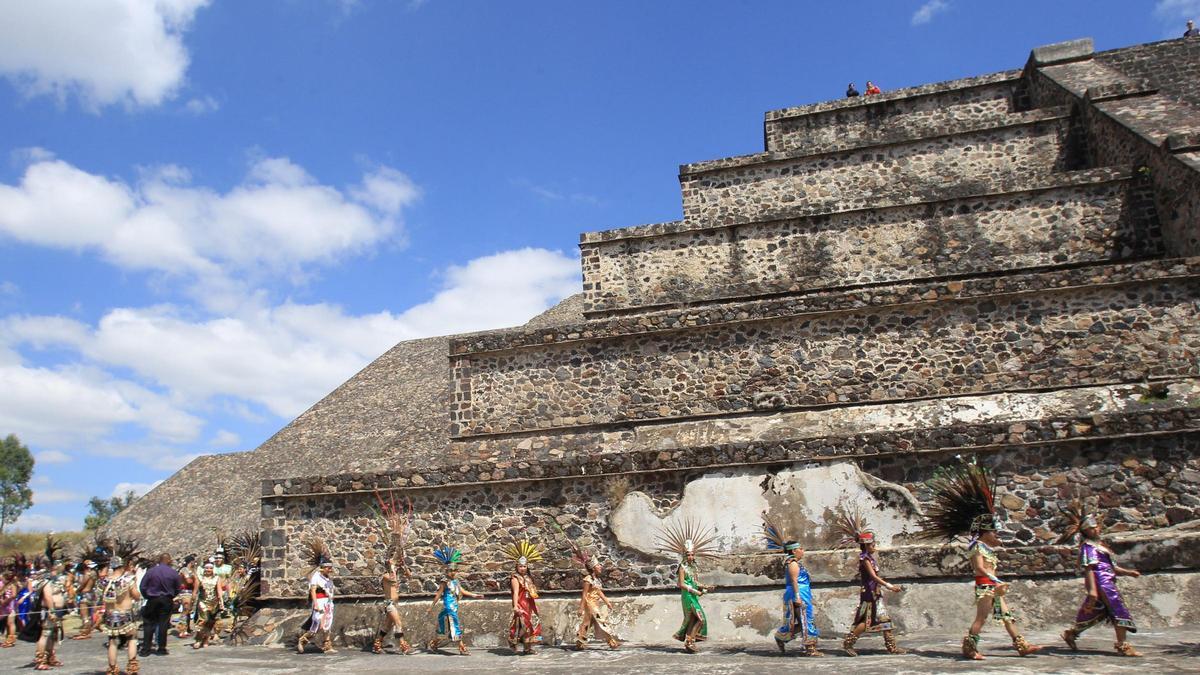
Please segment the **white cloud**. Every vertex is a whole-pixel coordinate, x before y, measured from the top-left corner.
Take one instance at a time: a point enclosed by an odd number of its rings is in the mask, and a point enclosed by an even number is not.
[[[220,429],[208,443],[215,447],[235,447],[242,441],[239,435],[228,430]]]
[[[911,18],[911,25],[915,26],[927,24],[938,14],[942,13],[949,9],[950,5],[948,0],[929,0],[914,12]]]
[[[475,259],[462,266],[452,266],[446,271],[444,287],[430,301],[413,307],[403,313],[400,317],[412,337],[464,332],[519,325],[559,300],[580,290],[581,286],[578,258],[538,247],[506,251]]]
[[[576,191],[564,191],[535,183],[527,179],[519,178],[511,181],[513,185],[523,188],[545,202],[556,202],[567,201],[584,204],[595,205],[600,205],[603,201],[594,195]]]
[[[35,367],[11,363],[0,365],[0,428],[10,430],[31,444],[59,446],[99,438],[123,424],[139,424],[159,437],[175,441],[184,441],[195,437],[203,424],[202,420],[174,406],[160,396],[134,383],[117,379],[97,368],[77,364],[56,368]]]
[[[29,96],[51,95],[63,100],[74,94],[92,111],[117,102],[133,106],[155,106],[174,96],[183,83],[190,59],[182,39],[197,12],[211,0],[43,0],[32,2],[11,0],[0,3],[0,71]]]
[[[88,454],[109,459],[112,464],[119,464],[120,460],[131,461],[158,471],[173,473],[201,455],[201,453],[189,452],[173,446],[156,444],[109,442],[100,442],[89,445]]]
[[[58,503],[86,502],[88,497],[70,490],[52,489],[38,489],[33,492],[33,504],[40,505]]]
[[[113,497],[122,497],[127,493],[131,491],[139,497],[145,494],[161,483],[163,481],[156,481],[151,483],[125,482],[120,482],[116,484],[110,496]]]
[[[82,524],[82,519],[70,518],[45,514],[25,512],[20,516],[11,529],[15,531],[31,532],[64,531],[79,530]]]
[[[217,111],[220,107],[219,102],[211,96],[206,96],[189,99],[184,105],[184,110],[189,113],[195,115],[202,115]]]
[[[20,288],[16,283],[6,280],[1,282],[0,283],[0,297],[14,297],[20,295]]]
[[[35,454],[35,462],[42,464],[65,464],[72,461],[72,456],[64,452],[57,450],[44,450]]]
[[[1155,18],[1162,24],[1167,37],[1180,37],[1185,29],[1185,21],[1189,19],[1200,21],[1200,0],[1158,0],[1153,11]]]
[[[22,317],[0,322],[0,345],[68,346],[95,367],[127,369],[169,392],[165,397],[125,380],[97,381],[19,365],[0,370],[0,387],[5,374],[30,372],[24,380],[3,388],[25,403],[6,420],[5,394],[0,390],[0,424],[25,420],[23,431],[39,439],[64,426],[96,435],[120,422],[136,422],[165,439],[186,439],[199,431],[199,421],[184,410],[215,397],[228,397],[257,404],[284,418],[295,416],[400,340],[518,325],[580,288],[578,259],[556,251],[528,248],[478,258],[444,271],[444,286],[432,299],[397,315],[388,311],[352,316],[336,305],[287,303],[277,306],[247,306],[228,316],[197,321],[171,306],[113,309],[93,328],[58,317]],[[83,417],[63,426],[55,418],[64,409]],[[43,396],[18,395],[25,387]],[[40,426],[32,429],[30,420],[41,420]]]
[[[27,167],[19,185],[0,185],[0,233],[30,244],[73,250],[94,250],[119,267],[190,275],[216,287],[230,286],[229,274],[299,276],[304,265],[334,262],[346,255],[362,252],[398,233],[401,210],[418,198],[419,190],[404,174],[388,167],[377,167],[365,173],[360,184],[342,190],[319,183],[301,167],[284,158],[261,158],[252,162],[245,181],[224,194],[190,184],[187,169],[170,165],[147,171],[136,185],[86,172],[59,159],[37,161]]]

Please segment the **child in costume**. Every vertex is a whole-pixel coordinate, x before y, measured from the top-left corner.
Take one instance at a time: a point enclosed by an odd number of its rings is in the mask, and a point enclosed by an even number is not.
[[[556,520],[550,519],[549,524],[564,537],[572,552],[572,561],[580,567],[583,573],[580,608],[581,620],[576,633],[575,650],[583,650],[587,648],[589,633],[594,631],[597,638],[605,641],[610,649],[616,650],[620,644],[608,622],[608,616],[614,605],[605,595],[602,581],[603,567],[599,560],[593,558],[570,538],[566,534]]]
[[[620,644],[608,622],[608,616],[613,607],[612,603],[605,595],[602,582],[603,566],[599,561],[585,558],[581,561],[585,569],[581,601],[581,622],[577,630],[575,646],[577,650],[586,649],[589,631],[594,631],[597,638],[602,640],[613,650],[617,650]]]
[[[1105,620],[1114,626],[1116,636],[1115,649],[1122,656],[1136,657],[1141,656],[1126,639],[1127,632],[1137,633],[1136,625],[1117,587],[1117,576],[1140,577],[1140,571],[1119,567],[1114,563],[1112,550],[1101,541],[1101,523],[1094,514],[1086,513],[1081,504],[1074,507],[1072,528],[1059,541],[1067,541],[1077,533],[1081,535],[1079,562],[1085,581],[1086,596],[1077,614],[1074,625],[1063,632],[1061,637],[1072,650],[1077,650],[1077,638],[1087,629]]]
[[[461,561],[461,552],[451,546],[434,549],[433,556],[446,567],[445,578],[439,586],[431,607],[436,607],[438,603],[442,602],[442,610],[438,616],[437,636],[430,640],[426,647],[431,651],[437,651],[444,640],[448,642],[457,642],[459,653],[466,656],[469,652],[463,638],[463,633],[458,614],[459,600],[464,597],[481,599],[485,596],[467,590],[456,577],[457,573],[456,565]]]
[[[536,601],[538,597],[538,590],[530,572],[529,563],[542,561],[541,549],[527,539],[509,545],[505,550],[505,555],[515,563],[515,569],[510,578],[510,584],[513,614],[509,629],[508,644],[515,654],[517,644],[521,643],[524,654],[533,654],[533,642],[541,640],[542,631]]]
[[[316,568],[310,577],[308,587],[308,593],[311,606],[311,615],[302,627],[302,633],[297,642],[297,653],[303,653],[308,643],[315,638],[318,633],[323,633],[322,652],[328,654],[337,653],[332,644],[332,628],[334,616],[334,586],[332,580],[334,568],[330,552],[326,544],[320,538],[312,538],[306,542],[310,551],[310,562]]]
[[[882,588],[897,593],[902,591],[904,587],[889,583],[880,576],[878,563],[875,557],[876,545],[874,533],[868,529],[861,513],[857,509],[851,510],[843,506],[839,512],[833,528],[836,535],[841,535],[834,547],[847,548],[857,545],[860,550],[858,565],[858,574],[861,587],[858,607],[854,616],[851,629],[843,639],[843,650],[850,656],[858,656],[853,646],[864,632],[882,632],[886,650],[893,654],[903,654],[907,651],[897,646],[892,623],[882,596]]]
[[[798,637],[804,638],[804,656],[824,656],[817,648],[819,633],[815,625],[810,575],[801,562],[804,552],[797,541],[787,539],[781,527],[771,521],[764,511],[762,518],[767,550],[781,553],[785,587],[783,597],[783,625],[774,632],[774,640],[780,652],[785,652],[785,644]]]
[[[664,525],[659,534],[659,549],[677,554],[680,560],[676,574],[683,613],[683,622],[673,637],[683,642],[686,653],[697,653],[696,642],[707,640],[707,619],[700,602],[700,597],[712,591],[713,587],[702,584],[698,577],[697,558],[716,558],[715,535],[710,528],[703,528],[690,521],[681,524],[674,522]]]
[[[962,653],[967,659],[984,660],[978,649],[981,630],[989,614],[1003,624],[1019,654],[1025,656],[1040,651],[1042,647],[1028,643],[1016,628],[1015,620],[1004,597],[1010,585],[996,577],[998,558],[994,550],[1001,544],[997,533],[998,525],[994,509],[995,482],[986,470],[973,462],[961,461],[942,469],[927,483],[933,494],[933,502],[923,519],[923,529],[918,538],[952,540],[959,536],[970,535],[967,552],[975,578],[976,617],[962,643]]]

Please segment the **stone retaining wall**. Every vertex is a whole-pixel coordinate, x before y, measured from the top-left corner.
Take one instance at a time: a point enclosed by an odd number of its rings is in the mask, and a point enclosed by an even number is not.
[[[588,315],[669,304],[809,291],[817,289],[986,272],[1157,256],[1163,253],[1152,194],[1146,181],[1128,181],[1129,172],[1097,169],[1026,191],[862,211],[847,211],[812,217],[581,244]]]
[[[870,96],[772,112],[767,114],[764,126],[767,152],[825,152],[853,145],[886,143],[1002,123],[1011,111],[1012,88],[1016,73],[1011,72],[930,86],[926,93],[905,92],[903,96]]]
[[[1034,178],[1068,168],[1066,137],[1068,126],[1062,111],[1040,110],[1014,115],[1010,126],[875,147],[788,159],[756,157],[713,161],[682,167],[681,178],[684,219],[708,225],[741,223],[798,216],[838,209],[856,209],[926,201],[932,185],[974,186],[976,192],[995,191],[997,186],[1016,180]]]
[[[463,577],[480,588],[499,590],[508,570],[499,549],[512,535],[524,532],[554,549],[544,572],[546,588],[572,588],[566,542],[549,523],[552,518],[570,538],[610,561],[613,588],[663,588],[672,585],[670,564],[657,554],[653,537],[664,518],[694,518],[714,526],[727,556],[720,565],[723,585],[752,585],[772,577],[770,557],[761,556],[757,514],[769,511],[809,549],[828,548],[827,519],[843,498],[853,498],[867,510],[885,548],[910,542],[922,502],[928,497],[923,486],[952,451],[947,445],[975,446],[981,461],[995,469],[1000,487],[999,511],[1004,521],[1004,538],[1018,547],[1006,553],[1006,569],[1023,574],[1068,571],[1075,565],[1070,550],[1051,545],[1064,523],[1060,505],[1074,496],[1091,497],[1114,532],[1150,531],[1194,521],[1200,513],[1200,407],[1091,420],[1047,421],[1044,433],[1037,422],[938,429],[946,438],[883,432],[843,439],[851,446],[837,449],[838,439],[822,438],[795,446],[809,449],[808,461],[772,452],[749,464],[752,448],[723,456],[690,449],[643,458],[629,454],[615,456],[608,475],[576,458],[563,458],[565,470],[539,479],[487,480],[452,485],[421,482],[397,489],[391,475],[333,477],[318,485],[275,482],[263,491],[264,575],[269,595],[288,597],[302,592],[307,568],[301,559],[305,539],[316,534],[331,544],[344,594],[374,594],[383,539],[371,518],[379,487],[412,506],[414,517],[409,562],[416,575],[403,586],[406,593],[433,592],[439,567],[427,553],[434,546],[449,542],[464,548],[473,566]],[[935,546],[904,546],[891,552],[895,573],[915,577],[954,575],[962,561]],[[853,573],[843,553],[812,550],[807,558],[815,579],[826,582]],[[1141,550],[1140,557],[1150,570],[1172,567],[1190,558]],[[1024,435],[1047,433],[1049,440],[1023,444]],[[1087,440],[1097,430],[1117,437]]]
[[[451,412],[452,434],[460,437],[606,423],[819,405],[957,395],[990,391],[1127,381],[1135,367],[1140,376],[1164,377],[1200,374],[1200,329],[1196,328],[1200,279],[1190,278],[1098,288],[1074,288],[1036,294],[938,302],[848,313],[791,316],[620,337],[543,344],[538,348],[463,355],[453,358],[454,401]]]

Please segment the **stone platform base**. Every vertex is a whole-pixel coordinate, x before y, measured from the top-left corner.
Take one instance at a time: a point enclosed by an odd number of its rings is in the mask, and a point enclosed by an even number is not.
[[[904,592],[884,596],[899,633],[962,633],[973,618],[972,587],[968,581],[910,583]],[[1147,629],[1200,624],[1200,573],[1196,572],[1155,573],[1138,579],[1122,578],[1121,588],[1139,626]],[[709,643],[742,644],[769,640],[769,633],[781,623],[780,589],[718,590],[703,600],[709,620]],[[1072,579],[1015,580],[1008,597],[1023,630],[1053,630],[1068,627],[1083,597],[1083,581]],[[643,644],[668,644],[682,617],[678,595],[654,591],[643,594],[614,595],[613,625],[622,639]],[[504,645],[512,607],[506,599],[464,600],[460,614],[469,645],[486,648]],[[857,586],[815,587],[816,622],[825,641],[844,635],[857,603]],[[297,605],[265,607],[251,620],[249,644],[294,644],[301,624],[308,613]],[[378,602],[341,602],[336,607],[335,644],[361,647],[369,642],[382,614]],[[572,643],[579,618],[577,596],[544,597],[539,604],[546,644]],[[433,636],[436,615],[427,601],[404,602],[402,613],[408,638],[415,646]],[[1112,633],[1103,626],[1092,629],[1097,633]]]

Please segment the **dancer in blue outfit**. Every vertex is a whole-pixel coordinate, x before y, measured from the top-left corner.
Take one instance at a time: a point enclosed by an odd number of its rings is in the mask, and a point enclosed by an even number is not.
[[[463,632],[458,613],[459,602],[462,597],[481,598],[485,596],[467,590],[457,578],[457,564],[462,560],[461,552],[454,548],[445,546],[434,550],[433,555],[441,563],[446,566],[445,578],[440,585],[435,595],[431,609],[441,602],[442,609],[438,616],[437,636],[430,640],[426,647],[431,651],[437,651],[444,642],[457,642],[459,653],[465,655],[469,653],[463,638]]]
[[[783,553],[782,563],[785,587],[783,597],[784,624],[774,633],[774,639],[780,652],[784,652],[786,644],[796,638],[804,638],[804,656],[824,656],[817,648],[819,633],[815,625],[810,576],[801,561],[804,553],[798,542],[786,539],[782,529],[763,513],[763,529],[768,550]]]

